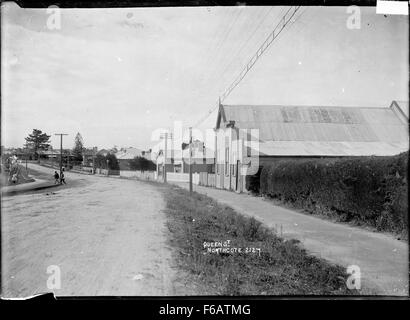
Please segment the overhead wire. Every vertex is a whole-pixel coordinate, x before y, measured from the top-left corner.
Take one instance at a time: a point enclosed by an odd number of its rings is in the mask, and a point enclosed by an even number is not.
[[[252,68],[263,53],[267,50],[270,45],[281,33],[287,25],[291,26],[303,15],[306,10],[300,14],[290,23],[291,20],[295,15],[300,8],[300,6],[295,6],[289,17],[287,17],[288,13],[291,11],[292,7],[289,8],[280,20],[275,27],[265,39],[263,43],[259,46],[257,51],[252,55],[247,64],[238,75],[231,84],[224,92],[220,97],[214,108],[210,109],[207,114],[202,117],[195,123],[193,127],[197,126],[209,117],[209,115],[217,109],[220,103],[224,101],[230,94],[239,84],[245,76]],[[263,20],[258,24],[258,26],[255,30],[251,35],[245,42],[245,44],[249,43],[249,41],[262,24]],[[230,33],[231,28],[234,24],[234,22],[229,29],[228,33],[225,33],[224,41]],[[233,61],[239,53],[239,50],[234,57]],[[270,12],[270,11],[264,16],[264,20]],[[236,22],[239,15],[233,20]],[[228,68],[225,68],[224,71],[228,71]],[[275,31],[279,28],[279,29],[275,35]],[[242,45],[241,50],[244,45]]]

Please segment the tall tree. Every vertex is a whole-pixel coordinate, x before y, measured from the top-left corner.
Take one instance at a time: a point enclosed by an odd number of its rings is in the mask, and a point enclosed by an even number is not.
[[[74,158],[77,161],[82,161],[83,155],[84,145],[82,137],[80,133],[78,132],[75,137],[74,146],[72,150]]]
[[[36,129],[33,129],[32,133],[28,135],[25,139],[28,146],[32,151],[34,154],[34,158],[38,160],[39,153],[38,155],[38,151],[43,150],[47,150],[50,146],[50,135],[48,135],[40,130]]]

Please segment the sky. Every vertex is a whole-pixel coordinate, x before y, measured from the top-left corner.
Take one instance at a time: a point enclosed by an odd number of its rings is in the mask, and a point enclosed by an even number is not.
[[[175,121],[180,121],[185,129],[203,119],[199,126],[203,129],[215,127],[218,98],[236,77],[288,8],[284,7],[245,7],[122,8],[110,9],[61,9],[61,29],[51,29],[46,26],[51,14],[45,9],[22,9],[12,2],[2,3],[1,87],[2,91],[2,145],[9,147],[22,147],[26,136],[35,128],[50,134],[53,147],[59,147],[59,138],[54,133],[67,133],[63,144],[64,148],[73,148],[76,133],[80,131],[86,147],[110,148],[114,146],[147,149],[153,146],[152,133],[164,129],[172,130]],[[394,100],[408,100],[408,16],[378,15],[374,7],[360,7],[360,29],[348,29],[347,21],[351,15],[345,7],[302,7],[289,24],[256,63],[253,68],[224,102],[225,104],[304,105],[386,107]]]

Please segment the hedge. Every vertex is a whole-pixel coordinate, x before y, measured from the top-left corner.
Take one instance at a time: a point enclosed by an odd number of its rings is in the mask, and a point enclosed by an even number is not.
[[[259,194],[260,192],[260,177],[262,169],[262,167],[259,167],[258,171],[256,174],[252,175],[247,175],[245,179],[246,183],[246,190],[247,190],[255,194]]]
[[[408,152],[396,156],[388,157],[370,157],[327,159],[310,159],[280,160],[263,168],[260,177],[260,193],[290,203],[296,207],[305,209],[312,213],[317,213],[335,217],[340,221],[350,222],[351,221],[377,228],[382,231],[387,231],[407,234],[408,224]]]

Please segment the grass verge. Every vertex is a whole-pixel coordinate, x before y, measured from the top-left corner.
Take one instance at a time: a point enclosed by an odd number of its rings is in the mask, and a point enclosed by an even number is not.
[[[276,235],[274,231],[269,229],[253,218],[245,217],[237,213],[231,208],[220,204],[208,197],[194,192],[191,197],[188,191],[175,186],[165,185],[159,185],[159,189],[163,192],[166,200],[166,211],[171,244],[176,250],[175,260],[179,268],[188,274],[192,281],[197,282],[198,287],[204,288],[203,294],[218,295],[355,295],[360,294],[355,290],[349,290],[346,286],[347,275],[344,268],[330,263],[309,254],[303,249],[298,246],[297,241],[286,241]],[[216,242],[230,252],[208,253],[209,244]],[[240,247],[242,252],[231,252]],[[229,247],[222,246],[229,240]]]

